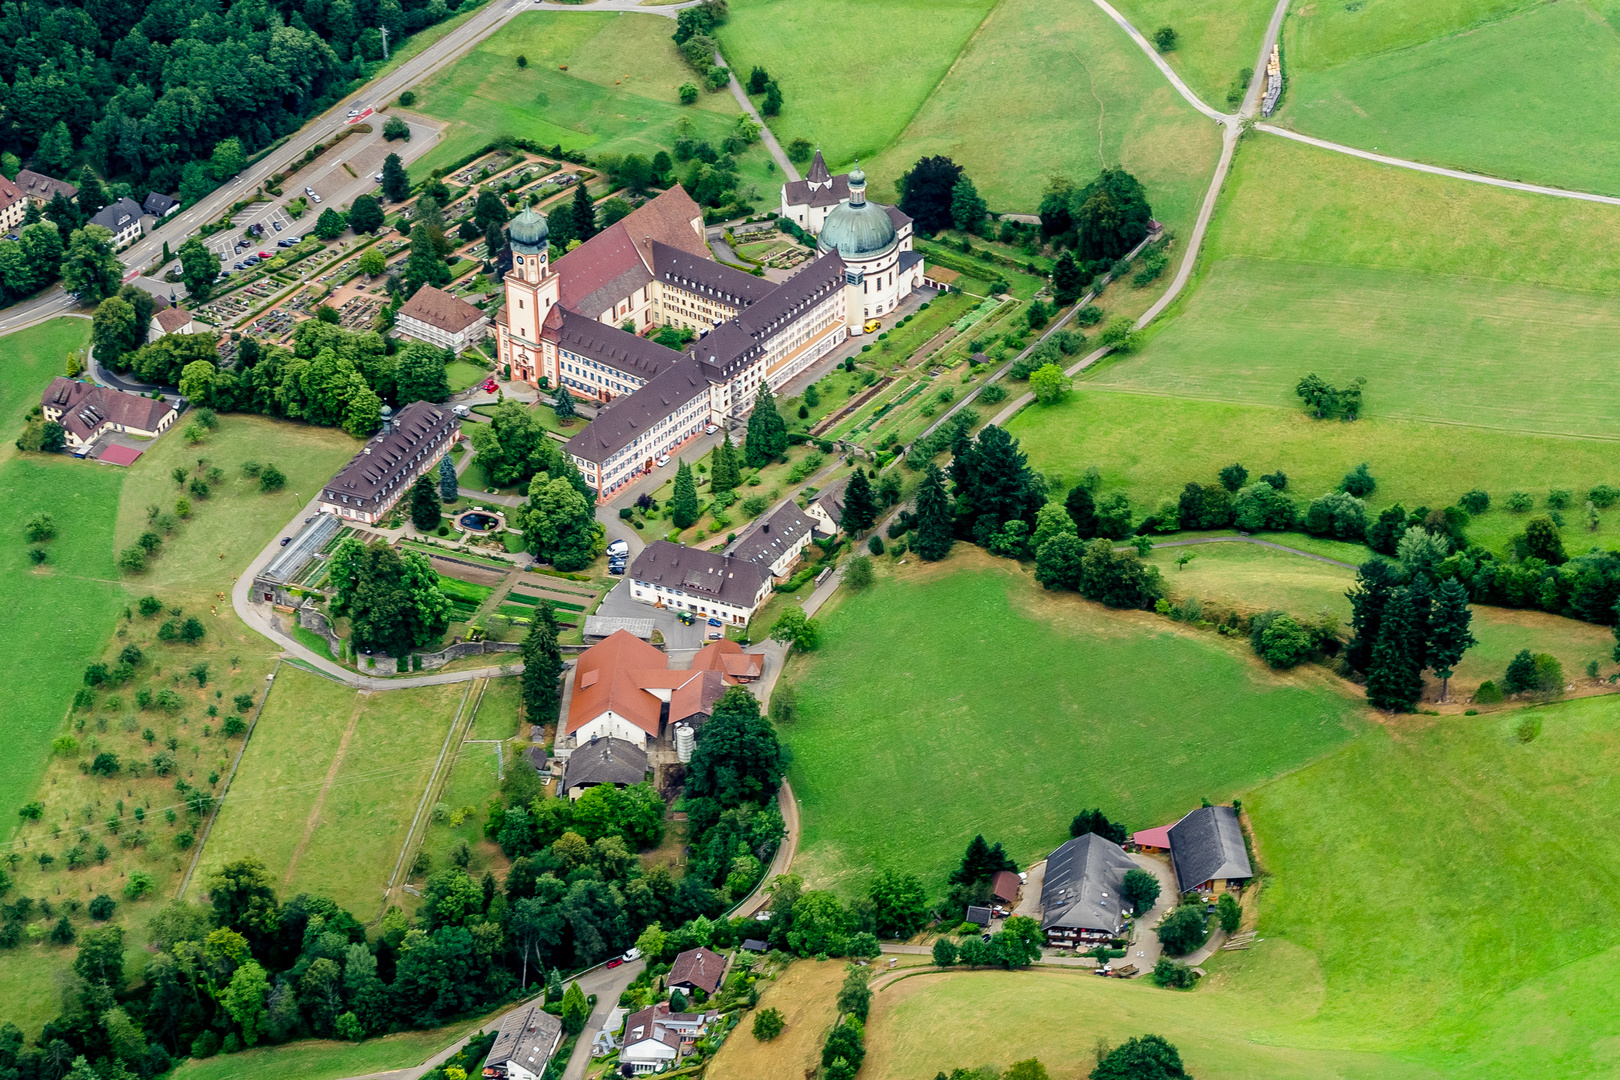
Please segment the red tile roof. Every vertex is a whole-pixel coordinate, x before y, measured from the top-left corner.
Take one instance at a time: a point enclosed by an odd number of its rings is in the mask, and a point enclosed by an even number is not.
[[[567,733],[572,733],[611,710],[655,738],[659,735],[662,703],[646,690],[637,676],[650,669],[668,669],[665,654],[626,631],[620,630],[580,654],[575,669],[575,680],[566,727]]]
[[[745,652],[740,644],[730,639],[720,639],[703,646],[695,655],[691,666],[693,670],[713,670],[722,672],[727,683],[734,684],[746,679],[757,678],[762,674],[763,656]]]

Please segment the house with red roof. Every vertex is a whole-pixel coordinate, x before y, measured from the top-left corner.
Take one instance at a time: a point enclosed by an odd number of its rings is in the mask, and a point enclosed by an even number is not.
[[[625,630],[619,630],[580,654],[574,669],[572,691],[562,733],[581,746],[607,738],[643,748],[666,734],[673,725],[685,724],[700,732],[729,683],[723,666],[670,670],[665,654]],[[732,666],[747,670],[746,664]]]

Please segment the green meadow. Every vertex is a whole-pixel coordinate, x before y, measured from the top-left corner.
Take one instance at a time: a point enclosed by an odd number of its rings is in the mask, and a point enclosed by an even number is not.
[[[947,563],[886,572],[871,589],[845,596],[822,618],[823,640],[817,651],[792,661],[788,672],[799,694],[800,716],[780,733],[794,750],[792,784],[802,804],[803,831],[794,867],[810,884],[858,893],[876,866],[916,872],[936,896],[973,833],[1002,842],[1022,866],[1039,859],[1068,837],[1068,820],[1083,808],[1102,805],[1133,829],[1171,822],[1206,797],[1216,800],[1318,757],[1365,730],[1359,701],[1318,670],[1275,676],[1233,641],[1185,630],[1161,617],[1105,611],[1076,597],[1043,593],[1018,567],[963,546]],[[859,748],[859,772],[850,771],[854,747]]]
[[[596,154],[606,152],[652,154],[673,147],[677,118],[688,117],[696,135],[718,145],[741,113],[729,91],[705,92],[692,107],[679,105],[678,86],[695,78],[670,39],[675,21],[660,16],[630,13],[530,12],[520,15],[453,64],[417,87],[416,111],[448,123],[444,139],[415,166],[421,170],[447,165],[504,135]],[[743,179],[759,184],[780,183],[779,174],[766,173],[767,154],[758,143],[738,159]]]
[[[893,181],[924,156],[943,154],[962,166],[994,210],[1035,211],[1050,177],[1060,174],[1083,184],[1104,167],[1125,167],[1143,182],[1157,218],[1174,229],[1190,230],[1220,151],[1219,128],[1190,107],[1172,88],[1157,69],[1099,8],[1089,2],[1055,7],[1032,0],[1001,0],[896,138],[886,144],[866,165],[879,198],[889,199]]]
[[[1359,59],[1417,45],[1482,26],[1518,12],[1539,7],[1539,0],[1445,0],[1437,3],[1415,4],[1400,0],[1352,0],[1348,3],[1329,4],[1321,3],[1292,6],[1284,27],[1283,44],[1290,71],[1315,72]]]
[[[1610,195],[1620,193],[1620,121],[1609,106],[1620,69],[1620,9],[1599,10],[1580,0],[1568,0],[1509,11],[1501,19],[1390,51],[1360,56],[1335,65],[1311,69],[1312,51],[1307,44],[1278,121],[1316,136],[1388,154],[1506,178]],[[1291,19],[1290,26],[1304,27],[1321,17],[1314,14]],[[1339,5],[1313,5],[1331,11]]]
[[[1253,72],[1274,2],[1263,0],[1114,0],[1113,5],[1150,41],[1158,28],[1168,25],[1177,32],[1177,48],[1162,56],[1194,93],[1217,110],[1227,111],[1226,93],[1238,71]]]

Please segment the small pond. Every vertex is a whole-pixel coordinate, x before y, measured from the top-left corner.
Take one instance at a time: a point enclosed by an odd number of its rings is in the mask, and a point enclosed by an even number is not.
[[[499,520],[494,514],[475,511],[463,514],[459,519],[460,526],[464,529],[477,532],[487,532],[491,531],[499,526]]]

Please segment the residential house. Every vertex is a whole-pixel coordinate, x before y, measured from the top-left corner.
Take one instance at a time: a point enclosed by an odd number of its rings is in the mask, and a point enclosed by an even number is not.
[[[991,889],[992,897],[1006,905],[1011,905],[1016,901],[1023,884],[1022,880],[1017,873],[1007,870],[997,871],[991,880]]]
[[[561,1019],[545,1011],[536,1003],[508,1013],[502,1020],[496,1039],[486,1057],[483,1075],[491,1080],[536,1080],[543,1075],[563,1036]]]
[[[619,1059],[621,1067],[628,1066],[627,1075],[644,1075],[658,1070],[691,1053],[694,1042],[717,1017],[716,1013],[676,1013],[671,1011],[666,1001],[628,1016]]]
[[[113,235],[112,243],[114,251],[123,249],[142,237],[143,233],[141,225],[142,207],[131,198],[121,197],[99,211],[89,219],[89,223],[107,228]]]
[[[58,376],[48,385],[42,396],[42,408],[46,420],[55,422],[63,426],[68,449],[80,456],[105,432],[113,431],[146,438],[155,438],[171,426],[178,414],[174,406],[164,400],[145,397],[85,382]]]
[[[148,194],[142,205],[143,211],[161,221],[178,211],[180,207],[179,201],[165,194],[155,191]]]
[[[460,423],[449,408],[418,400],[394,413],[384,405],[382,429],[323,488],[319,511],[372,525],[383,518],[419,475],[436,468],[440,459],[461,436]]]
[[[1254,876],[1236,811],[1230,806],[1205,806],[1189,813],[1168,830],[1169,849],[1180,892],[1222,892],[1240,889]]]
[[[636,601],[706,617],[712,616],[732,625],[745,626],[770,595],[772,584],[769,568],[729,555],[658,540],[647,546],[630,565],[631,595]]]
[[[1123,897],[1123,876],[1136,865],[1120,846],[1094,833],[1087,833],[1063,844],[1047,858],[1041,893],[1041,925],[1050,946],[1061,947],[1096,944],[1119,936],[1124,932],[1128,906]]]
[[[842,478],[835,481],[817,494],[805,508],[805,513],[813,520],[815,531],[823,536],[831,536],[836,534],[841,524],[844,500],[844,494],[849,478]]]
[[[49,204],[57,194],[61,194],[70,201],[76,198],[79,189],[74,185],[28,169],[23,169],[18,174],[15,183],[36,206],[43,208]]]
[[[9,234],[21,228],[30,200],[22,189],[12,181],[0,175],[0,234]]]
[[[724,957],[704,947],[698,947],[678,954],[666,979],[666,984],[671,990],[680,989],[688,993],[694,990],[700,990],[711,996],[719,990],[725,975],[726,962]]]
[[[430,285],[424,285],[396,312],[395,329],[400,335],[417,339],[459,353],[486,337],[490,331],[490,323],[483,311],[468,302]]]
[[[645,781],[649,768],[648,754],[641,746],[617,738],[596,738],[574,751],[565,761],[562,789],[570,799],[577,799],[590,788],[608,783],[621,788]]]
[[[773,579],[787,578],[811,541],[815,530],[815,522],[790,500],[785,503],[768,518],[759,522],[732,545],[728,551],[730,557],[757,565]]]
[[[198,332],[198,327],[191,312],[179,307],[165,307],[155,312],[150,322],[148,338],[153,341],[170,334],[190,335]]]

